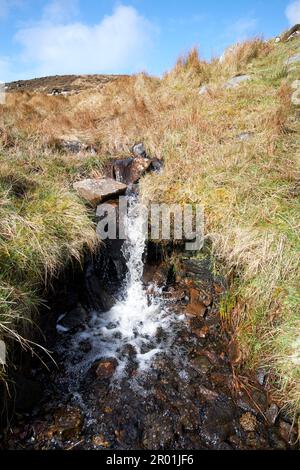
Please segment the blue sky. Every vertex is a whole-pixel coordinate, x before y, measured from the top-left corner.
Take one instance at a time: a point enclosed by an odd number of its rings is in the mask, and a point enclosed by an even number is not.
[[[220,55],[228,45],[256,35],[262,35],[266,38],[275,36],[296,22],[300,23],[300,0],[137,0],[116,1],[112,0],[0,0],[0,82],[49,75],[73,73],[134,73],[142,70],[158,75],[171,68],[179,54],[184,53],[195,45],[199,47],[200,54],[206,58]]]

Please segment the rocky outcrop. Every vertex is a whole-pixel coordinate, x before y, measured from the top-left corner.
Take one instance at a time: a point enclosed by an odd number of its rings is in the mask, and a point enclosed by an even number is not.
[[[300,62],[300,53],[298,53],[292,56],[288,59],[286,60],[285,65],[290,65],[295,64]]]
[[[59,150],[70,153],[75,154],[84,153],[88,153],[92,155],[96,155],[97,153],[97,149],[91,145],[88,144],[81,141],[81,140],[74,136],[66,136],[60,138],[56,140],[55,145],[58,149]]]
[[[157,159],[152,159],[141,157],[137,157],[135,158],[129,158],[115,161],[113,168],[113,175],[116,180],[125,184],[129,185],[138,183],[142,176],[151,171],[159,171],[162,167],[162,162]]]
[[[92,205],[96,206],[100,203],[108,199],[117,197],[121,195],[125,194],[127,187],[125,184],[119,182],[112,179],[88,179],[77,182],[73,186],[80,196]]]
[[[293,39],[299,36],[300,34],[300,24],[297,24],[289,30],[279,39],[283,41],[288,41]]]
[[[232,89],[237,87],[242,83],[251,80],[251,76],[249,75],[241,75],[234,77],[227,82],[225,83],[224,88],[228,89]]]

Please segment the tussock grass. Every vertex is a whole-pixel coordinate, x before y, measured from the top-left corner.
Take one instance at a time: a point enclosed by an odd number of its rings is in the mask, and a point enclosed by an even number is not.
[[[95,171],[100,173],[102,158],[127,155],[134,142],[143,141],[149,153],[164,160],[165,172],[146,176],[140,184],[144,200],[174,203],[201,203],[205,206],[207,238],[211,240],[214,253],[222,262],[227,274],[235,279],[223,315],[241,347],[243,362],[240,367],[269,367],[280,404],[299,417],[300,409],[299,322],[299,281],[300,173],[299,110],[291,104],[292,83],[299,75],[299,69],[290,71],[284,61],[299,50],[300,39],[278,44],[257,38],[228,49],[221,61],[215,59],[208,63],[200,59],[196,50],[178,60],[174,68],[161,79],[149,77],[145,74],[121,78],[107,85],[99,92],[86,91],[66,98],[27,94],[9,95],[6,108],[0,112],[0,154],[7,173],[2,175],[0,209],[4,215],[1,233],[0,257],[4,272],[3,286],[23,286],[25,292],[28,272],[36,285],[53,274],[70,254],[78,256],[83,242],[93,241],[86,213],[66,188],[66,183]],[[74,135],[97,147],[101,157],[71,156],[57,150],[54,144],[61,135]],[[233,89],[224,89],[227,79],[243,73],[251,75],[251,80]],[[207,85],[207,93],[199,95],[200,85]],[[246,141],[238,136],[247,132]],[[73,228],[75,214],[79,219]]]

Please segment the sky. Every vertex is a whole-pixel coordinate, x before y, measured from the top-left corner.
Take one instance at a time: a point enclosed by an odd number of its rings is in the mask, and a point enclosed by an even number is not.
[[[171,68],[179,55],[186,53],[191,47],[198,46],[202,58],[209,59],[221,55],[225,48],[234,43],[256,36],[262,36],[266,39],[278,35],[290,26],[300,22],[300,0],[116,0],[0,0],[0,81],[5,82],[51,75],[106,73],[136,73],[142,71],[155,75],[160,75]]]

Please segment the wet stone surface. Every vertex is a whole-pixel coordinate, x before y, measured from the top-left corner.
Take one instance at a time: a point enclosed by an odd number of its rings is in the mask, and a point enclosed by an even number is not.
[[[240,380],[233,375],[228,353],[228,340],[222,332],[217,309],[220,292],[224,292],[224,286],[210,275],[204,267],[185,259],[174,283],[156,291],[155,295],[163,297],[165,311],[179,319],[172,325],[172,334],[166,342],[169,332],[161,328],[156,332],[155,347],[159,341],[166,346],[154,356],[149,366],[144,370],[140,369],[137,351],[132,344],[123,345],[118,358],[126,358],[125,367],[121,374],[117,374],[119,364],[115,357],[99,357],[91,365],[85,366],[84,359],[90,355],[94,346],[88,337],[84,339],[75,347],[72,341],[77,332],[85,329],[85,323],[91,321],[92,312],[87,312],[88,319],[82,318],[83,323],[59,335],[56,347],[57,368],[50,365],[50,374],[41,369],[40,376],[44,375],[45,392],[42,401],[29,415],[19,417],[1,447],[12,449],[147,449],[156,450],[169,449],[288,449],[292,444],[292,427],[280,417],[276,405],[268,402],[267,393],[257,379],[244,378]],[[142,346],[141,354],[148,354],[152,347],[150,341]],[[67,357],[63,351],[73,346],[73,352]],[[70,362],[76,367],[70,368]]]

